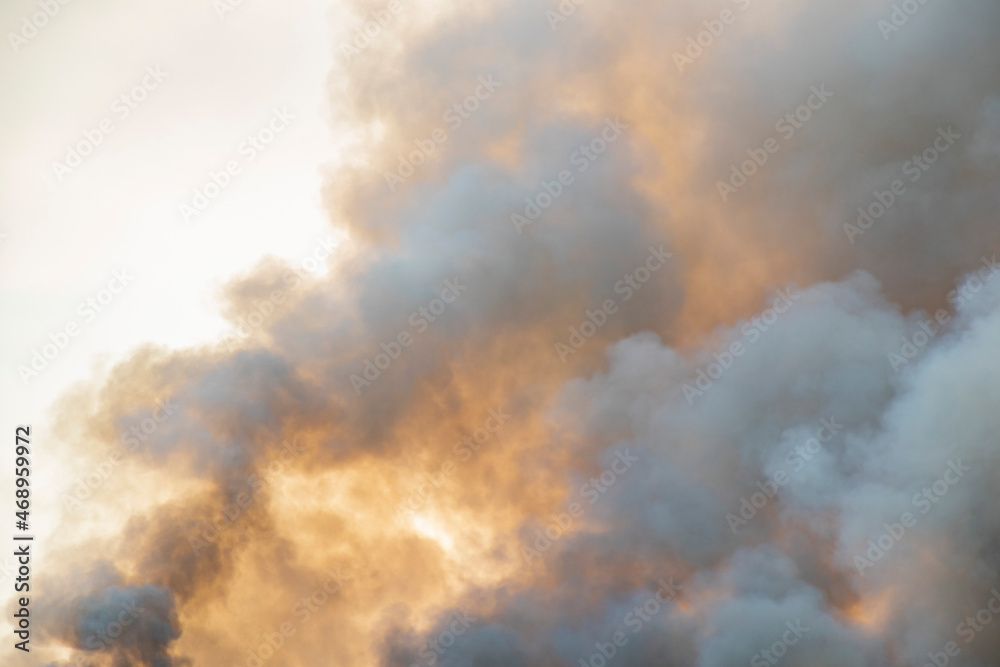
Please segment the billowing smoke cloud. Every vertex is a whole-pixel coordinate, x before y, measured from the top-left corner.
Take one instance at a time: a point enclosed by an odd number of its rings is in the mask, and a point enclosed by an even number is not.
[[[1000,280],[997,276],[1000,59],[995,37],[1000,5],[983,0],[944,3],[638,2],[622,4],[511,0],[452,9],[357,2],[359,21],[381,17],[380,37],[369,44],[346,26],[330,82],[334,129],[358,138],[355,160],[330,172],[325,195],[333,222],[352,238],[324,276],[309,278],[269,258],[229,289],[226,314],[262,313],[247,343],[176,351],[146,348],[61,405],[68,441],[99,453],[117,445],[120,433],[167,396],[182,406],[67,523],[66,567],[87,574],[84,594],[70,577],[43,588],[51,649],[74,649],[77,660],[121,664],[442,665],[919,666],[955,660],[984,667],[996,656],[1000,514],[986,501],[999,479],[996,343],[1000,338]],[[145,611],[119,636],[98,649],[85,643],[129,603]],[[117,564],[113,577],[91,560],[96,548]],[[125,518],[108,527],[104,507]]]
[[[52,622],[47,628],[64,642],[83,650],[85,657],[78,659],[85,664],[120,666],[134,664],[168,667],[192,664],[187,660],[170,658],[167,648],[180,634],[173,593],[168,589],[152,585],[128,586],[107,585],[92,593],[71,595],[52,603],[52,608],[44,610]],[[118,576],[108,563],[100,563],[88,576],[86,584],[93,585],[109,578],[117,580]]]

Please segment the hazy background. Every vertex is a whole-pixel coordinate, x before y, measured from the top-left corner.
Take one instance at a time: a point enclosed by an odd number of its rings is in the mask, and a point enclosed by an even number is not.
[[[1000,5],[986,0],[939,3],[728,1],[292,2],[245,1],[221,17],[210,0],[150,8],[73,0],[18,51],[6,44],[2,207],[3,429],[33,425],[33,653],[28,657],[0,644],[0,660],[49,667],[335,664],[388,667],[647,665],[718,667],[761,664],[766,649],[788,667],[921,667],[955,641],[964,665],[987,667],[998,650],[995,620],[966,635],[1000,581],[1000,513],[990,501],[1000,477],[998,389],[1000,194]],[[51,168],[150,67],[168,76],[62,183]],[[178,208],[232,159],[244,169],[204,213],[186,223]],[[71,320],[83,329],[38,376],[23,382],[18,371]],[[237,152],[247,135],[265,128],[277,108],[295,118],[252,163]],[[89,323],[76,309],[124,268],[135,280]],[[153,429],[81,499],[74,496],[142,423]],[[143,610],[115,641],[95,644],[124,606]],[[361,27],[380,15],[387,22],[370,45],[347,49]],[[35,5],[7,3],[0,24],[14,31]],[[262,302],[267,311],[244,340],[229,336]],[[178,408],[155,424],[150,419],[164,400]],[[11,485],[5,476],[0,489],[12,522]],[[859,207],[876,218],[858,231]],[[0,604],[11,610],[7,573]],[[336,243],[323,265],[310,258]],[[906,511],[916,520],[893,537]]]

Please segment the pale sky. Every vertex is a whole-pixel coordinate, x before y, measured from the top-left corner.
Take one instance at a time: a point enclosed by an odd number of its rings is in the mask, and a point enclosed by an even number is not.
[[[13,440],[15,426],[30,423],[35,447],[33,525],[39,555],[44,555],[46,530],[59,508],[58,483],[73,471],[60,471],[58,461],[45,458],[49,407],[70,385],[121,359],[139,343],[152,342],[176,347],[215,340],[228,329],[218,312],[217,287],[268,252],[298,263],[333,230],[320,205],[321,166],[335,161],[337,153],[328,129],[325,84],[332,58],[339,57],[328,32],[333,3],[301,0],[279,3],[249,0],[220,17],[211,0],[182,0],[161,4],[98,0],[66,3],[32,38],[15,50],[8,33],[21,30],[23,18],[39,12],[36,2],[11,0],[0,5],[0,25],[4,34],[0,71],[5,97],[0,135],[4,187],[0,195],[0,338],[3,342],[0,427]],[[203,212],[186,224],[178,209],[233,159],[241,170]],[[52,163],[65,162],[68,149],[109,119],[114,128],[72,172],[58,178]],[[18,371],[57,334],[75,323],[80,329],[37,376],[23,382]],[[133,278],[99,313],[78,310],[84,300],[97,297],[122,269]],[[242,146],[249,136],[267,128],[276,111],[295,119],[272,124],[281,131],[257,154]],[[5,517],[13,517],[11,475],[3,474],[0,492]],[[0,604],[6,605],[13,591],[1,569]],[[0,539],[7,544],[14,526],[2,523]],[[0,645],[0,662],[6,663],[10,645]],[[121,95],[145,98],[126,107]],[[146,73],[159,69],[159,82]]]

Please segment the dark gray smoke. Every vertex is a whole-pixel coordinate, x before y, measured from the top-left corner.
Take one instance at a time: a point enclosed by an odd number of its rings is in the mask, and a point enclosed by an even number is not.
[[[67,397],[62,414],[104,445],[116,440],[120,421],[170,395],[185,407],[108,489],[108,503],[130,516],[112,547],[124,575],[78,594],[63,580],[47,588],[44,617],[60,621],[52,642],[128,664],[245,664],[270,651],[280,665],[487,666],[922,667],[944,657],[975,667],[991,665],[1000,648],[989,600],[998,582],[1000,515],[987,500],[999,481],[1000,280],[997,275],[1000,144],[1000,5],[991,1],[863,3],[722,2],[542,3],[507,0],[434,12],[407,4],[379,39],[331,74],[334,128],[359,135],[359,158],[331,174],[324,194],[332,217],[353,239],[327,277],[307,279],[269,258],[231,287],[226,312],[234,317],[279,294],[256,339],[239,349],[140,350],[89,393]],[[85,644],[129,600],[149,610],[107,647]],[[323,604],[307,602],[330,568],[372,561]],[[510,416],[487,440],[470,441],[498,408]],[[395,519],[415,493],[422,503],[410,525]],[[404,169],[440,127],[448,139]],[[474,97],[484,76],[500,82],[487,98]],[[461,124],[446,120],[472,96]],[[360,14],[382,11],[378,3],[357,3]],[[87,568],[90,559],[73,551],[72,565]],[[151,502],[147,479],[164,484]],[[282,442],[302,443],[289,458]]]

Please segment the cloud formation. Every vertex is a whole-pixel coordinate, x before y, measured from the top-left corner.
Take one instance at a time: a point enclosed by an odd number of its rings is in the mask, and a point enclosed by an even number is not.
[[[99,489],[61,549],[68,575],[53,575],[41,598],[50,649],[72,649],[77,664],[374,665],[796,665],[920,666],[953,642],[968,665],[987,665],[1000,646],[986,627],[967,641],[957,627],[987,603],[997,582],[999,515],[986,501],[1000,474],[996,442],[1000,281],[995,279],[1000,54],[994,40],[1000,6],[984,0],[924,5],[888,34],[893,6],[741,0],[712,9],[691,1],[551,4],[511,0],[428,10],[404,3],[373,44],[338,61],[329,77],[333,129],[357,138],[356,158],[329,174],[324,195],[333,222],[351,236],[326,275],[305,276],[269,257],[228,289],[226,312],[232,321],[281,292],[255,336],[239,344],[176,350],[147,347],[60,404],[69,443],[99,455],[117,446],[121,432],[167,397],[183,406]],[[475,435],[500,408],[509,418],[482,443]],[[358,25],[383,6],[357,2]],[[331,571],[346,572],[334,593],[323,587]],[[131,607],[134,623],[116,620]]]

